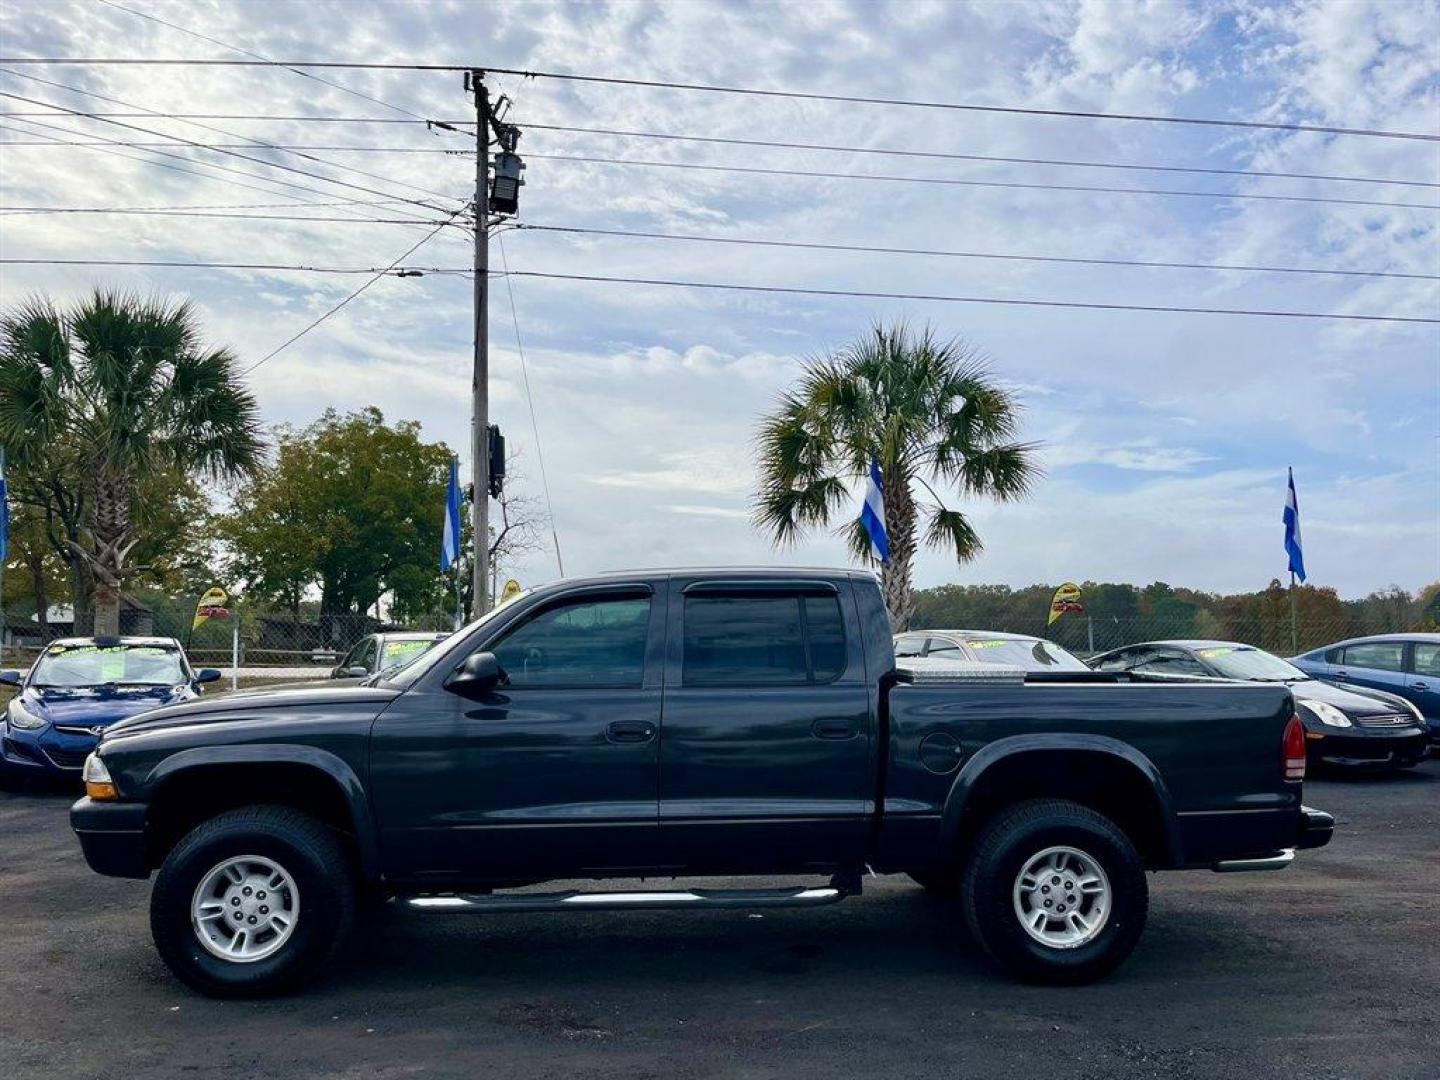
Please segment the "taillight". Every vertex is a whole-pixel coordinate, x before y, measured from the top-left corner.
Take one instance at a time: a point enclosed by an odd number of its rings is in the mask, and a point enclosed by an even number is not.
[[[1303,725],[1298,715],[1292,715],[1285,729],[1282,741],[1283,771],[1284,779],[1288,781],[1304,781],[1306,768],[1306,754],[1305,735]]]

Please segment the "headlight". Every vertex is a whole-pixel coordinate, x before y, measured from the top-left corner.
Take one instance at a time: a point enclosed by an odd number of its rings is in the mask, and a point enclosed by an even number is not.
[[[86,759],[82,771],[82,776],[88,796],[94,800],[114,800],[118,798],[118,791],[105,764],[97,753],[90,753]]]
[[[1304,700],[1298,703],[1310,710],[1324,725],[1339,728],[1352,728],[1352,722],[1346,714],[1336,707],[1325,702],[1314,700]]]
[[[40,717],[28,711],[17,700],[10,703],[8,717],[10,725],[21,730],[37,730],[46,726],[46,721]]]

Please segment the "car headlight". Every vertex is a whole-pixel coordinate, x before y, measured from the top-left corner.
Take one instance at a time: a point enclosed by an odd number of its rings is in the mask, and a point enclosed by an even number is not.
[[[1352,728],[1352,722],[1348,716],[1338,708],[1326,702],[1313,700],[1304,700],[1298,703],[1310,711],[1325,725],[1338,728]]]
[[[82,778],[84,782],[87,796],[94,800],[108,801],[118,799],[118,790],[104,762],[97,753],[92,753],[87,756],[82,769]]]
[[[46,726],[46,721],[40,717],[28,711],[17,700],[11,702],[9,706],[8,720],[12,727],[22,730],[37,730]]]

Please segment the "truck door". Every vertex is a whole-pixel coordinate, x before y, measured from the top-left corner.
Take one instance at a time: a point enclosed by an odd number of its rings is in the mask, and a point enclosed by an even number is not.
[[[372,728],[371,771],[387,871],[395,876],[442,881],[448,878],[521,878],[651,869],[658,865],[658,738],[661,715],[665,598],[662,581],[582,588],[537,603],[470,650],[494,652],[507,682],[472,701],[437,684],[471,653],[448,657],[436,678],[400,696]]]
[[[776,578],[752,581],[688,579],[671,580],[664,714],[660,756],[660,831],[666,865],[696,873],[792,872],[804,866],[822,872],[863,858],[873,773],[871,709],[857,614],[849,584]]]

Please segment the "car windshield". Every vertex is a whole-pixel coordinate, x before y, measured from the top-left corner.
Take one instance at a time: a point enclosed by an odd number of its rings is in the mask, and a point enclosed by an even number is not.
[[[1233,645],[1201,648],[1196,650],[1196,655],[1221,675],[1228,678],[1249,681],[1280,682],[1309,679],[1309,675],[1282,659],[1262,650],[1248,646]]]
[[[79,688],[112,684],[153,686],[176,685],[187,681],[180,650],[174,647],[150,644],[121,644],[100,646],[91,644],[51,646],[37,659],[31,679],[31,685],[44,688]]]
[[[961,639],[980,661],[1020,667],[1028,671],[1088,671],[1086,665],[1064,649],[1050,642],[1037,639],[1009,639],[976,637]]]
[[[408,663],[434,646],[441,638],[426,638],[418,639],[386,639],[379,666],[381,669],[398,668]]]

